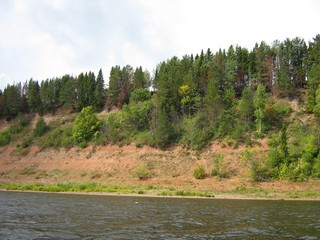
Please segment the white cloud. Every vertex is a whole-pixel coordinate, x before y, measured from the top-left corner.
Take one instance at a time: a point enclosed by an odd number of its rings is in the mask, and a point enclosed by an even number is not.
[[[263,1],[245,0],[241,1],[235,0],[214,1],[210,0],[127,0],[118,1],[108,0],[76,0],[46,0],[10,0],[0,2],[0,69],[2,76],[0,80],[0,88],[4,88],[8,81],[24,81],[32,77],[39,80],[62,75],[68,73],[76,75],[83,71],[97,71],[102,68],[107,81],[111,66],[129,64],[135,67],[141,65],[151,71],[160,62],[175,55],[179,56],[192,53],[197,54],[203,49],[211,48],[213,52],[221,48],[227,48],[231,44],[237,44],[250,48],[257,42],[264,40],[269,43],[276,39],[282,40],[287,37],[291,38],[299,36],[308,41],[318,33],[320,1],[314,0],[301,1],[297,0],[275,0]]]
[[[1,73],[0,71],[0,90],[3,90],[8,84],[12,84],[13,82],[11,78],[10,80],[10,77],[4,73]]]

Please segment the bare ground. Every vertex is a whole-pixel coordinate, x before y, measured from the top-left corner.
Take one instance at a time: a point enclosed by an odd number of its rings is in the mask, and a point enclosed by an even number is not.
[[[288,181],[253,182],[250,178],[250,163],[244,157],[245,146],[234,148],[224,143],[215,142],[199,153],[179,146],[174,146],[165,151],[145,146],[140,148],[133,145],[120,146],[112,145],[85,148],[57,149],[48,149],[42,150],[33,145],[26,154],[17,153],[15,145],[0,148],[0,183],[58,183],[71,181],[82,182],[92,181],[99,183],[126,185],[150,185],[177,189],[231,191],[245,189],[258,189],[275,192],[273,198],[282,198],[281,192],[315,191],[320,193],[320,186],[319,181],[294,182]],[[214,160],[219,153],[224,155],[220,170],[227,173],[228,178],[211,177],[211,172],[215,165]],[[252,157],[264,159],[267,149],[266,140],[262,140],[259,147],[251,149]],[[145,166],[152,176],[144,181],[135,176],[134,171],[137,166]],[[207,177],[202,180],[198,180],[193,177],[193,170],[198,164],[206,168]]]

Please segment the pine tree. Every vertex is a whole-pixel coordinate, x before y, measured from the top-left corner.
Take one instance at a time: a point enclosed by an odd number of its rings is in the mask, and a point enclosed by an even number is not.
[[[217,119],[220,114],[225,108],[225,106],[222,99],[221,98],[217,79],[213,77],[213,78],[210,79],[206,94],[204,100],[205,107],[208,118],[211,121],[217,121]]]
[[[307,94],[308,92],[307,98],[306,107],[309,112],[313,112],[314,108],[316,104],[316,91],[318,87],[320,84],[320,73],[319,75],[320,69],[320,34],[318,34],[312,43],[310,43],[308,58],[309,66],[310,64],[310,69],[308,73],[307,90]]]
[[[86,79],[86,78],[84,74],[82,73],[80,73],[77,79],[77,107],[78,111],[81,111],[83,107],[87,106],[88,104],[86,89],[86,83],[85,85]]]
[[[147,81],[145,77],[145,75],[143,71],[141,65],[138,69],[137,67],[133,75],[133,89],[144,88],[148,87],[147,86]]]
[[[4,90],[3,95],[4,115],[6,115],[8,119],[10,119],[17,116],[19,113],[23,112],[23,103],[21,95],[21,82],[20,84],[12,85],[8,85]]]
[[[122,76],[120,66],[117,65],[117,66],[111,68],[109,80],[109,90],[108,92],[110,95],[111,104],[115,106],[118,104],[118,97],[121,90],[121,80]]]
[[[28,104],[31,112],[41,112],[41,104],[40,91],[40,87],[38,83],[38,81],[35,81],[31,79],[29,82],[28,87]]]
[[[68,109],[72,109],[76,107],[76,82],[74,78],[69,75],[66,75],[62,77],[60,90],[59,95],[59,101],[62,107]]]
[[[98,109],[102,109],[105,103],[105,97],[106,95],[104,87],[104,80],[102,70],[101,68],[98,73],[98,75],[96,79],[95,94],[95,108]]]
[[[90,71],[89,73],[85,75],[86,77],[85,82],[87,97],[87,104],[84,106],[95,106],[96,101],[95,96],[96,83],[96,79],[94,73]]]

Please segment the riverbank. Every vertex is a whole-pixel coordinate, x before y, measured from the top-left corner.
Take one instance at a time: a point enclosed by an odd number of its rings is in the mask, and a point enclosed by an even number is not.
[[[235,148],[218,142],[214,142],[202,151],[196,152],[177,145],[166,150],[162,150],[144,146],[139,148],[133,145],[118,146],[114,145],[98,146],[90,146],[86,148],[56,149],[41,149],[35,146],[31,146],[27,153],[19,152],[16,146],[10,145],[0,148],[0,189],[28,191],[94,193],[130,195],[176,197],[200,197],[238,199],[301,199],[320,200],[320,180],[312,180],[297,182],[285,180],[271,180],[264,182],[253,181],[251,177],[251,164],[248,153],[252,159],[266,159],[267,149],[267,139],[262,139],[257,148],[248,148],[242,145]],[[195,179],[193,172],[198,165],[205,167],[205,179]],[[219,166],[221,176],[212,176],[212,169],[216,169],[216,158],[223,156]],[[138,176],[141,169],[148,175],[145,179]]]
[[[303,190],[297,191],[288,191],[268,190],[260,188],[225,190],[201,190],[179,189],[150,185],[113,185],[101,184],[93,182],[67,182],[69,183],[46,184],[41,184],[37,183],[31,184],[0,183],[0,191],[13,191],[36,192],[71,194],[101,195],[110,196],[120,196],[143,197],[158,197],[181,198],[195,198],[218,199],[254,200],[297,200],[320,201],[320,192],[316,191],[307,191]]]

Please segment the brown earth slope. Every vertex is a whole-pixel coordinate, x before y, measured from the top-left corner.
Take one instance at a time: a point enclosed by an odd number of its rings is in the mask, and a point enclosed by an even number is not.
[[[296,183],[287,181],[253,182],[250,178],[250,162],[244,157],[245,147],[241,146],[235,149],[222,143],[214,142],[200,153],[185,149],[179,146],[174,146],[165,151],[145,146],[141,148],[131,145],[121,147],[113,145],[95,147],[63,149],[49,149],[41,150],[35,146],[31,147],[28,153],[22,155],[15,151],[16,147],[12,145],[0,148],[0,183],[41,183],[45,184],[66,182],[70,181],[81,182],[93,181],[98,183],[130,185],[150,185],[178,189],[197,190],[240,191],[244,189],[259,189],[276,192],[271,197],[281,197],[281,191],[320,191],[320,185],[318,181],[300,182]],[[225,172],[228,178],[211,177],[211,172],[214,167],[216,155],[221,153],[224,157],[219,170]],[[267,150],[266,140],[262,140],[259,148],[250,149],[252,158],[263,158]],[[198,180],[193,177],[193,169],[199,165],[205,166],[207,177],[202,180]],[[142,166],[150,172],[150,178],[143,180],[139,179],[134,173],[137,166]]]

